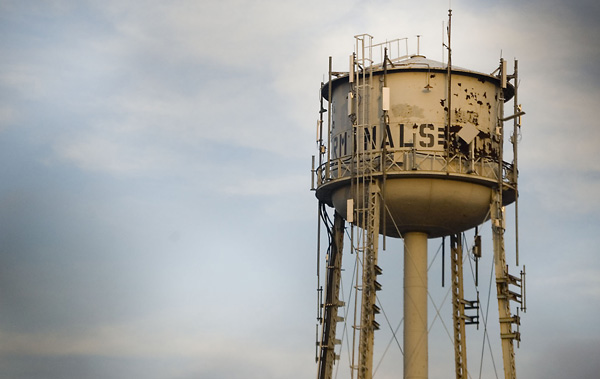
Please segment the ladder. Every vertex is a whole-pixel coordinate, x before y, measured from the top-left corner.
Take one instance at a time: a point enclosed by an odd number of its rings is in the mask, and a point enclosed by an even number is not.
[[[504,217],[502,203],[502,192],[501,188],[493,191],[492,210],[492,224],[494,255],[494,265],[497,288],[497,292],[500,326],[500,331],[502,343],[503,360],[505,375],[506,379],[516,379],[515,357],[514,352],[513,339],[517,339],[520,337],[512,332],[512,323],[508,320],[512,319],[508,294],[508,287],[506,263],[504,244]]]
[[[463,261],[462,256],[463,252],[461,234],[451,235],[451,257],[452,279],[453,326],[454,332],[455,360],[456,379],[462,379],[467,378],[467,365],[466,346],[465,323],[464,313],[465,307],[463,300],[464,295],[463,282]]]
[[[494,265],[499,313],[500,333],[502,345],[503,359],[505,379],[516,379],[515,354],[513,340],[520,342],[520,334],[519,330],[520,322],[520,317],[517,310],[517,315],[512,315],[511,311],[510,302],[514,301],[522,305],[523,291],[522,293],[523,271],[520,278],[509,274],[505,256],[504,241],[504,232],[505,228],[504,209],[502,206],[502,195],[501,190],[493,190],[492,211],[492,228],[494,251]],[[511,290],[511,285],[521,288],[520,294]],[[516,324],[516,330],[513,330],[513,324]]]
[[[520,318],[519,314],[511,315],[511,301],[518,302],[524,310],[523,290],[524,280],[524,271],[520,278],[510,275],[506,261],[504,237],[505,225],[505,215],[502,197],[504,191],[508,189],[508,184],[504,182],[503,167],[503,121],[511,117],[504,119],[504,99],[503,92],[501,92],[498,124],[494,138],[499,141],[498,171],[498,180],[497,185],[492,192],[492,198],[490,208],[494,254],[494,265],[499,313],[500,333],[502,348],[505,379],[516,379],[515,355],[513,340],[520,342],[520,334],[519,330]],[[500,68],[501,81],[505,83],[506,62],[501,58]],[[521,288],[520,294],[510,290],[511,285]],[[516,171],[512,180],[515,184],[516,192]],[[513,324],[517,326],[513,331]],[[514,77],[516,82],[516,69]],[[517,144],[514,139],[512,144]],[[513,117],[519,116],[515,113]]]
[[[358,293],[361,292],[360,309],[360,320],[355,313],[353,340],[353,350],[351,366],[353,377],[355,371],[358,379],[372,379],[373,355],[374,331],[380,328],[374,316],[380,311],[376,304],[376,293],[381,287],[377,280],[377,275],[381,274],[381,269],[377,266],[380,211],[380,190],[378,180],[374,178],[375,164],[375,153],[373,147],[376,137],[372,133],[369,108],[372,88],[372,36],[364,34],[355,36],[356,48],[351,60],[349,78],[351,89],[349,96],[349,116],[352,122],[354,138],[352,187],[353,199],[349,203],[349,219],[353,219],[358,227],[353,229],[352,244],[358,261],[355,288],[355,301],[358,302]],[[358,349],[356,349],[356,336],[358,332]]]
[[[457,379],[465,379],[468,377],[467,364],[465,325],[479,324],[479,299],[473,301],[464,299],[463,274],[463,258],[462,237],[460,233],[451,236],[451,258],[452,280],[453,321],[455,354],[455,370]],[[465,310],[476,310],[476,315],[465,315]]]
[[[320,320],[321,326],[320,338],[317,343],[318,349],[317,361],[318,367],[318,379],[330,379],[332,375],[334,362],[340,358],[335,352],[335,347],[342,342],[336,338],[336,331],[338,322],[344,321],[344,318],[338,315],[338,308],[343,307],[344,303],[339,298],[341,278],[343,245],[344,231],[345,221],[336,211],[333,224],[328,230],[330,237],[330,243],[326,260],[325,300],[321,305],[321,316]]]

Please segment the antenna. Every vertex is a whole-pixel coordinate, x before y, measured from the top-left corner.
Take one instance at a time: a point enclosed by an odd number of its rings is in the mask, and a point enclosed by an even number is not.
[[[441,46],[442,48],[441,62],[443,62],[445,58],[445,51],[446,47],[445,40],[446,37],[445,36],[446,31],[445,27],[445,23],[446,22],[442,21],[442,34],[441,38],[442,42]]]
[[[452,105],[451,107],[452,99],[452,61],[451,38],[451,23],[452,11],[450,8],[448,11],[447,44],[448,55],[447,66],[447,93],[446,97],[447,105],[447,119],[446,130],[445,132],[448,139],[450,136],[450,131],[452,119]],[[446,151],[447,156],[449,156],[450,143],[446,143],[447,150]]]

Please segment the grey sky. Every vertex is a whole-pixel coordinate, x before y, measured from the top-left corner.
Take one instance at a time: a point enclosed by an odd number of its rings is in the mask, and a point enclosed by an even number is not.
[[[355,34],[370,33],[378,40],[411,37],[421,34],[421,53],[440,61],[442,25],[447,16],[448,1],[415,2],[299,1],[132,2],[112,1],[0,1],[0,217],[0,378],[29,378],[299,378],[314,375],[316,201],[310,188],[310,157],[313,153],[319,84],[327,70],[327,56],[333,56],[334,69],[345,70]],[[494,70],[500,57],[520,59],[520,99],[525,111],[520,154],[521,181],[520,220],[521,255],[528,272],[528,312],[523,318],[521,348],[517,350],[518,372],[529,378],[588,377],[599,370],[600,330],[596,319],[600,309],[599,201],[600,181],[599,75],[600,6],[595,1],[453,2],[453,63],[486,73]],[[431,354],[446,362],[447,339],[439,324],[433,338],[446,344]],[[453,366],[431,368],[432,378],[445,378]],[[445,296],[434,273],[429,284],[435,296]],[[386,275],[386,291],[399,283]]]

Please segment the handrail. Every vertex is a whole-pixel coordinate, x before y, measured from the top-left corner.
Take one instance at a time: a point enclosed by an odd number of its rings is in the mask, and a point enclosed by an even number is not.
[[[350,178],[359,166],[367,168],[375,174],[380,174],[384,171],[389,174],[405,172],[419,172],[468,175],[494,180],[498,180],[497,166],[498,168],[498,161],[490,157],[481,156],[473,159],[461,154],[456,154],[447,159],[444,151],[414,151],[409,148],[399,148],[387,151],[384,168],[382,164],[382,152],[378,149],[366,153],[361,165],[353,165],[353,161],[351,156],[340,157],[324,163],[314,170],[317,177],[317,188],[330,181],[345,178]],[[507,162],[503,162],[502,178],[504,183],[510,185],[514,185],[513,170],[513,165]],[[328,167],[329,176],[325,175]]]
[[[387,49],[387,54],[390,61],[394,62],[406,58],[410,56],[408,52],[408,38],[400,38],[371,45],[370,48],[379,48],[379,55],[380,59],[376,61],[377,63],[382,63],[385,56],[384,50]],[[401,54],[402,50],[401,45],[402,40],[405,42],[405,46],[404,53],[406,54]]]

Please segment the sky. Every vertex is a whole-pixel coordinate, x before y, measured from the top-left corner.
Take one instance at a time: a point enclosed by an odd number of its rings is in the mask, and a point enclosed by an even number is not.
[[[447,20],[448,1],[190,1],[0,1],[0,378],[165,378],[304,378],[315,374],[317,202],[311,190],[311,155],[316,154],[315,130],[319,107],[319,87],[327,73],[327,58],[332,55],[334,70],[345,71],[356,34],[369,33],[378,41],[409,37],[411,50],[416,51],[416,35],[421,35],[420,52],[431,59],[442,60],[442,23]],[[527,313],[522,315],[520,348],[516,350],[517,374],[529,378],[590,378],[600,371],[600,327],[596,319],[600,309],[600,127],[596,113],[600,99],[600,22],[600,3],[590,0],[452,1],[453,64],[491,74],[501,58],[519,60],[519,100],[525,112],[519,149],[520,182],[519,217],[520,263],[527,266]],[[394,297],[401,299],[401,276],[393,265],[402,261],[401,241],[391,241],[383,254],[385,299],[394,328],[402,316]],[[430,378],[448,378],[453,371],[452,349],[442,323],[435,323],[430,338]],[[480,360],[482,330],[469,329],[475,340],[469,356],[471,377],[497,378],[490,359]],[[441,299],[440,314],[449,326],[451,311],[439,281],[439,256],[429,277],[432,299]],[[399,360],[392,358],[375,377],[397,377]],[[488,265],[480,271],[482,297],[487,297]],[[440,241],[430,240],[430,258],[435,257]],[[496,366],[501,365],[500,344],[493,349]],[[492,239],[484,240],[489,265]],[[507,251],[515,250],[507,233]],[[430,320],[437,315],[430,305]]]

